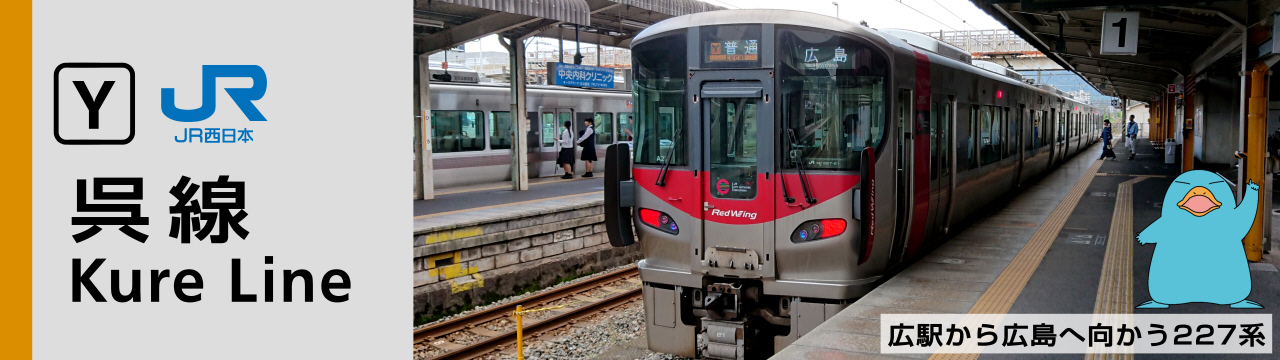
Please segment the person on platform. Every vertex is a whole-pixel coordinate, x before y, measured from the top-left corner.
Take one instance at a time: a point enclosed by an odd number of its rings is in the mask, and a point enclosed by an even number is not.
[[[561,178],[564,179],[573,179],[573,173],[572,166],[574,163],[574,146],[573,137],[570,129],[571,125],[570,121],[563,122],[563,128],[559,136],[558,144],[559,152],[556,163],[564,169],[565,173]]]
[[[1104,120],[1104,126],[1102,134],[1100,138],[1103,142],[1104,148],[1103,152],[1099,160],[1102,160],[1108,158],[1115,159],[1116,156],[1112,148],[1112,135],[1111,124],[1109,120]]]
[[[1139,131],[1138,126],[1134,120],[1135,116],[1130,114],[1128,125],[1127,123],[1125,138],[1125,144],[1130,153],[1128,159],[1132,160],[1135,158],[1137,135]]]
[[[582,132],[581,136],[577,139],[577,144],[583,148],[581,155],[581,159],[585,164],[585,172],[581,177],[588,178],[593,177],[593,162],[597,160],[595,142],[594,123],[593,119],[585,119],[585,128]]]

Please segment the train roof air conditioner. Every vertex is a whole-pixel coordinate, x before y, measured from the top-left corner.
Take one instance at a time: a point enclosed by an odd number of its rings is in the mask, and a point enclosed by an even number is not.
[[[972,63],[972,57],[969,53],[959,48],[924,34],[914,31],[899,29],[881,29],[880,32],[900,39],[915,47],[949,58],[965,63]]]

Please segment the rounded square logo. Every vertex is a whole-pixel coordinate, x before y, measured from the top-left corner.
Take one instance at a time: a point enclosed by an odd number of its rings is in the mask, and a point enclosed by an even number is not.
[[[94,145],[127,144],[134,138],[134,71],[130,65],[123,63],[63,63],[56,68],[54,74],[54,100],[53,123],[55,139],[60,143],[71,145]]]

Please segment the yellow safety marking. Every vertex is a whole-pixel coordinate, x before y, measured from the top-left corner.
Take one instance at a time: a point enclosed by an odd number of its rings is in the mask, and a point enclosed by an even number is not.
[[[467,275],[471,275],[478,272],[477,267],[470,267],[464,268],[459,264],[454,264],[445,267],[441,269],[441,273],[444,275],[445,279],[451,279]]]
[[[1133,270],[1132,266],[1133,252],[1133,185],[1146,179],[1148,177],[1139,177],[1120,184],[1117,193],[1104,261],[1094,307],[1095,321],[1107,325],[1121,325],[1111,323],[1133,313]],[[1099,348],[1103,353],[1089,353],[1084,357],[1088,360],[1101,359],[1133,359],[1133,347],[1114,347],[1112,348]]]
[[[453,258],[456,264],[460,258],[460,253],[456,251],[454,252],[444,253],[432,255],[427,256],[427,263],[428,269],[434,269],[438,267],[437,263],[441,260]]]
[[[998,323],[1009,310],[1042,260],[1068,218],[1073,211],[1102,164],[1102,160],[1097,160],[1083,175],[1031,238],[971,309],[964,322]],[[976,352],[964,353],[938,353],[931,356],[930,360],[951,359],[978,359],[981,349],[976,347]]]
[[[1177,176],[1175,175],[1144,175],[1134,174],[1112,173],[1098,173],[1097,176],[1110,176],[1133,177],[1145,177],[1168,178],[1172,178]]]
[[[483,227],[472,227],[428,234],[425,238],[425,244],[429,244],[433,243],[483,235]]]
[[[477,211],[495,208],[522,205],[533,203],[576,197],[586,196],[601,195],[604,191],[597,191],[597,192],[569,195],[525,201],[512,203],[508,203],[474,208],[425,215],[415,216],[414,219],[421,219],[449,215],[459,213]],[[431,243],[429,239],[427,243]]]
[[[552,310],[558,309],[566,307],[564,305],[559,305],[557,306],[547,307],[538,309],[526,310],[515,311],[514,314],[517,315],[523,315],[531,313]]]
[[[451,286],[451,292],[456,293],[477,288],[483,288],[483,277],[479,274],[472,274],[473,281],[463,283],[459,283],[455,280],[452,279],[448,280]]]

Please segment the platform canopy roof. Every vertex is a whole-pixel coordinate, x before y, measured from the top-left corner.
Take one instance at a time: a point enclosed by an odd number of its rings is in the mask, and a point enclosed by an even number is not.
[[[508,37],[522,39],[533,36],[573,38],[576,28],[582,41],[610,46],[624,47],[629,46],[631,38],[649,25],[672,17],[699,12],[725,9],[696,0],[416,0],[414,7],[415,54],[432,53],[451,48],[472,40],[496,33]]]
[[[1167,86],[1182,77],[1188,79],[1214,68],[1239,70],[1241,58],[1241,38],[1248,36],[1252,48],[1259,32],[1264,31],[1270,36],[1272,13],[1280,3],[1276,0],[1215,1],[1082,0],[971,0],[974,4],[1062,66],[1079,74],[1103,94],[1148,101],[1164,93]],[[1139,13],[1137,55],[1100,55],[1104,11],[1130,11]]]

